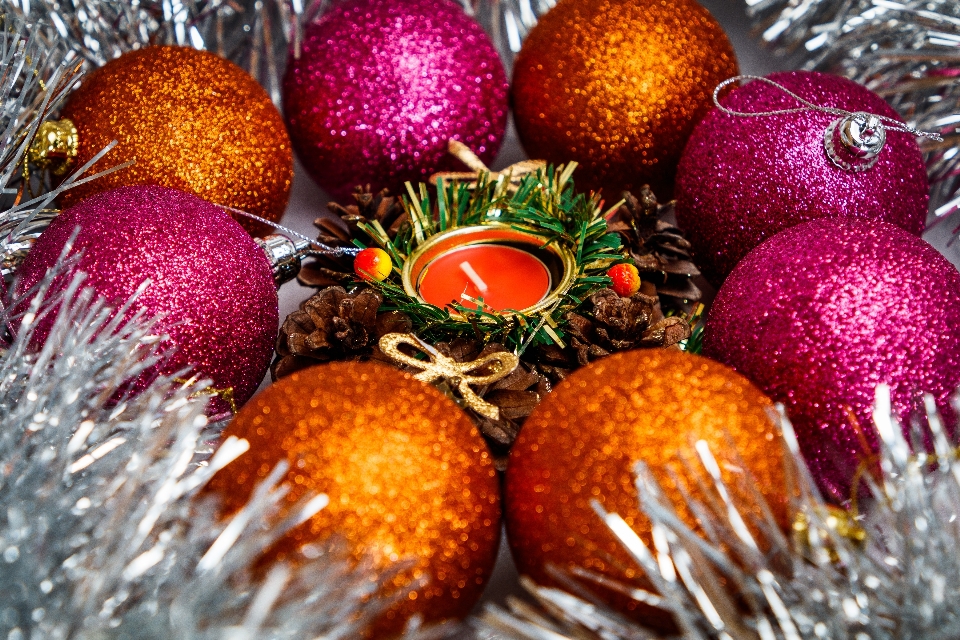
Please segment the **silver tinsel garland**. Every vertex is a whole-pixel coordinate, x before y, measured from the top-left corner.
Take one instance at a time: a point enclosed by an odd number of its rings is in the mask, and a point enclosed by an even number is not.
[[[136,314],[127,322],[82,288],[82,275],[57,294],[49,289],[57,273],[51,273],[35,292],[9,306],[4,318],[14,333],[0,360],[0,638],[261,638],[356,637],[369,619],[391,603],[373,597],[390,573],[375,575],[370,566],[355,566],[335,543],[306,547],[295,564],[279,564],[259,574],[253,567],[260,554],[289,530],[326,506],[326,496],[314,496],[297,504],[283,520],[276,515],[287,490],[281,483],[287,469],[280,465],[256,490],[246,507],[226,520],[219,519],[216,498],[200,493],[210,476],[246,450],[247,442],[228,438],[214,453],[210,444],[219,432],[205,418],[204,381],[178,385],[173,379],[190,374],[159,378],[140,393],[132,393],[128,384],[164,358],[162,336],[154,335],[152,322]],[[54,315],[50,336],[39,350],[32,339],[36,325]]]
[[[943,640],[960,637],[960,467],[956,444],[944,431],[931,398],[926,400],[934,454],[914,454],[924,448],[910,445],[892,415],[888,388],[880,387],[874,417],[881,444],[878,477],[865,476],[871,500],[865,516],[852,519],[824,503],[802,459],[790,423],[780,414],[792,486],[783,487],[796,515],[793,536],[784,534],[771,517],[757,521],[755,503],[741,505],[721,480],[718,464],[705,441],[694,444],[707,501],[688,499],[688,504],[701,520],[707,539],[701,538],[684,523],[645,466],[637,465],[637,484],[641,508],[654,524],[654,547],[648,547],[617,514],[607,513],[596,503],[595,510],[656,588],[658,595],[609,581],[605,584],[672,613],[685,639],[732,639],[795,640],[814,638],[862,640]],[[528,585],[540,607],[513,600],[509,611],[490,606],[479,619],[480,637],[534,640],[641,638],[660,637],[590,599],[558,590]],[[591,577],[585,572],[574,572],[581,578]],[[915,429],[917,443],[923,435]]]
[[[126,0],[8,0],[8,11],[26,20],[40,20],[51,25],[56,34],[91,67],[96,68],[127,51],[154,44],[190,46],[211,51],[236,62],[253,75],[279,105],[282,79],[288,57],[298,54],[304,26],[319,17],[328,9],[343,0],[140,0],[133,2]],[[488,31],[509,70],[523,40],[537,22],[538,17],[554,6],[557,0],[455,0]]]
[[[555,6],[558,0],[460,0],[466,10],[478,20],[491,37],[499,52],[508,72],[512,71],[513,62],[528,34],[537,23],[540,16],[544,14]]]
[[[28,177],[26,160],[29,147],[36,137],[40,125],[51,117],[81,76],[80,63],[72,50],[68,49],[56,32],[42,22],[31,22],[12,13],[1,13],[0,18],[0,86],[0,146],[0,278],[9,281],[13,273],[36,239],[58,212],[52,205],[59,194],[77,184],[97,178],[127,165],[116,166],[92,175],[83,175],[113,147],[109,145],[83,166],[75,168],[55,187],[47,174],[35,172],[33,179]]]
[[[219,426],[206,423],[205,381],[182,382],[190,372],[159,378],[138,394],[128,385],[166,357],[151,319],[110,310],[75,278],[64,290],[50,288],[58,274],[69,272],[73,260],[65,260],[34,292],[0,306],[0,637],[8,640],[88,638],[357,638],[372,619],[393,603],[377,594],[401,567],[377,572],[369,561],[355,562],[337,541],[305,547],[291,563],[259,568],[256,564],[265,549],[326,504],[326,496],[314,496],[296,505],[284,519],[277,514],[287,492],[282,464],[263,482],[243,510],[221,520],[216,497],[202,493],[208,479],[247,448],[246,442],[229,439],[219,444]],[[6,279],[57,210],[49,208],[54,198],[66,188],[101,175],[81,176],[109,150],[110,146],[55,187],[47,183],[34,198],[23,186],[22,169],[29,140],[78,77],[78,69],[57,32],[8,13],[3,15],[0,54],[5,65],[0,92],[5,135],[0,146],[5,201],[0,209],[0,254]],[[450,629],[420,630],[415,620],[408,637],[442,638]],[[39,322],[53,322],[48,337],[41,345],[32,338]]]
[[[960,3],[953,0],[747,0],[748,12],[755,18],[763,40],[777,50],[794,52],[802,57],[805,68],[838,74],[862,83],[888,100],[909,125],[919,129],[937,132],[945,139],[941,142],[923,141],[922,146],[926,156],[931,184],[931,205],[937,217],[943,219],[960,210]]]
[[[57,108],[79,76],[78,66],[74,61],[75,56],[63,45],[58,36],[40,24],[31,24],[7,12],[0,15],[0,69],[5,70],[0,79],[0,191],[0,277],[8,279],[16,267],[55,213],[46,210],[56,193],[30,199],[28,180],[24,179],[24,159],[41,123]],[[68,178],[63,187],[68,188],[76,178]]]
[[[137,0],[76,0],[66,3],[55,0],[8,0],[8,10],[22,19],[47,24],[71,51],[75,51],[89,68],[97,68],[126,52],[151,45],[176,45],[208,50],[238,63],[249,72],[268,90],[275,102],[279,103],[281,78],[290,44],[296,50],[303,24],[318,12],[323,0]]]

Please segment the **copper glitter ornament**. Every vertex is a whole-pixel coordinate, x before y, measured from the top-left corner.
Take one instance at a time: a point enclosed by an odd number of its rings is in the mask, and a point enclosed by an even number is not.
[[[528,418],[512,450],[506,476],[504,509],[509,543],[520,572],[543,584],[553,584],[544,567],[548,562],[562,569],[580,567],[646,590],[651,588],[643,573],[589,505],[597,499],[606,511],[619,513],[648,545],[652,545],[651,526],[639,509],[633,469],[638,460],[646,463],[688,526],[698,528],[683,492],[700,502],[717,499],[693,472],[700,464],[682,465],[681,457],[692,453],[695,441],[705,440],[722,468],[722,476],[738,504],[756,505],[753,492],[760,491],[785,531],[789,526],[781,435],[765,413],[772,403],[749,381],[724,365],[680,351],[645,350],[616,353],[577,371],[548,394]],[[654,627],[670,627],[665,613],[604,591],[612,605]]]
[[[512,89],[516,127],[528,155],[555,163],[578,161],[577,184],[582,189],[606,189],[613,198],[623,189],[636,190],[648,183],[663,201],[670,198],[677,164],[692,129],[712,106],[712,89],[721,81],[739,72],[732,45],[714,18],[694,0],[655,1],[651,0],[562,0],[533,28],[516,60]]]
[[[305,543],[321,544],[333,535],[345,539],[357,559],[370,553],[382,568],[397,562],[411,562],[413,567],[400,573],[391,585],[403,599],[376,622],[376,638],[395,632],[415,613],[429,621],[463,617],[472,609],[491,573],[497,553],[500,525],[499,485],[489,452],[469,418],[439,390],[391,367],[371,363],[339,362],[299,371],[275,383],[250,401],[227,428],[223,437],[232,435],[249,440],[250,450],[216,476],[210,486],[221,495],[227,512],[240,508],[249,497],[254,484],[282,460],[290,462],[288,504],[310,492],[327,494],[330,505],[289,534],[270,553],[279,558]],[[416,589],[415,580],[430,581]]]
[[[191,193],[213,203],[238,209],[275,221],[280,219],[286,207],[293,177],[292,148],[281,116],[262,87],[240,67],[212,53],[183,47],[155,46],[126,53],[85,78],[63,108],[62,116],[71,120],[77,128],[80,143],[75,165],[82,166],[114,139],[120,143],[90,171],[94,172],[136,158],[135,165],[72,189],[61,196],[65,208],[96,193],[126,185],[143,184],[166,186]],[[269,232],[266,226],[239,216],[238,221],[250,231],[262,235]]]

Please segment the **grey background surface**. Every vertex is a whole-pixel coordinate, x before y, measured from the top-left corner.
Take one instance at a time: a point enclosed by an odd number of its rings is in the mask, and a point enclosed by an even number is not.
[[[742,73],[761,75],[777,70],[793,68],[790,61],[779,59],[762,49],[751,36],[744,2],[740,0],[700,0],[702,4],[720,21],[730,37],[735,48]],[[317,234],[312,222],[318,217],[327,215],[328,197],[297,164],[291,200],[281,224],[313,238]],[[505,539],[502,540],[496,570],[481,602],[503,602],[508,595],[521,593],[517,576]],[[295,282],[284,285],[280,292],[280,319],[296,309],[301,302],[312,294],[313,290],[301,287]],[[506,139],[493,168],[502,168],[527,157],[523,151],[511,122]],[[960,246],[947,246],[950,224],[945,224],[924,236],[955,264],[960,263]]]

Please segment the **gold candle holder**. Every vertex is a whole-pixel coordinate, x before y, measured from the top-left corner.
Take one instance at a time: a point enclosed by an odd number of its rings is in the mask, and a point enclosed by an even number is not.
[[[541,233],[513,225],[491,222],[482,225],[459,227],[433,235],[416,249],[405,262],[402,271],[402,283],[407,295],[425,302],[419,291],[420,281],[431,263],[442,255],[459,248],[481,244],[500,244],[528,250],[537,257],[545,254],[553,259],[544,262],[551,274],[551,289],[536,305],[516,311],[525,315],[532,315],[550,308],[574,283],[577,275],[576,260],[572,251],[555,243],[548,243]],[[511,311],[497,312],[501,316],[514,315]]]

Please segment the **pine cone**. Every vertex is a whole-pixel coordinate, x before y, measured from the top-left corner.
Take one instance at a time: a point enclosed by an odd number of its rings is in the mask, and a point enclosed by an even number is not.
[[[672,205],[661,207],[649,187],[644,184],[638,198],[626,191],[622,195],[625,201],[608,221],[610,231],[619,233],[633,260],[643,280],[654,284],[664,306],[688,313],[703,294],[692,280],[701,274],[691,259],[690,250],[691,246],[680,229],[662,219],[671,209]]]
[[[506,455],[518,434],[522,424],[546,393],[552,389],[548,378],[537,370],[536,366],[522,363],[508,376],[492,384],[474,389],[480,397],[499,408],[500,416],[497,421],[471,412],[474,421],[490,445],[497,468],[503,471],[506,467]],[[458,339],[448,343],[439,343],[435,346],[441,353],[459,362],[469,362],[494,353],[507,351],[501,344],[491,343],[484,346],[478,341],[470,339]],[[483,375],[490,373],[480,368],[476,374]]]
[[[328,217],[317,218],[313,223],[319,230],[318,241],[332,247],[353,247],[353,239],[368,240],[367,236],[357,225],[377,221],[392,239],[394,237],[405,219],[403,215],[404,210],[398,197],[390,196],[386,188],[376,194],[371,193],[370,185],[355,188],[353,196],[355,203],[345,207],[335,202],[328,203],[328,209],[340,219],[338,220]],[[305,286],[324,287],[343,284],[352,280],[354,276],[352,258],[320,256],[303,265],[298,276],[299,282]]]
[[[585,315],[569,311],[565,316],[568,345],[564,350],[554,346],[538,349],[535,357],[541,371],[555,382],[563,379],[573,370],[614,352],[638,348],[669,347],[690,336],[691,330],[687,321],[681,316],[664,317],[658,297],[641,292],[624,299],[611,289],[604,289],[591,296],[589,303],[593,306]]]
[[[363,359],[377,355],[377,342],[382,335],[393,332],[409,332],[413,326],[407,316],[398,312],[377,312],[383,301],[381,294],[371,289],[362,289],[350,294],[341,287],[327,287],[302,303],[299,310],[290,314],[282,324],[276,348],[277,355],[271,369],[274,380],[312,365],[333,360]]]

